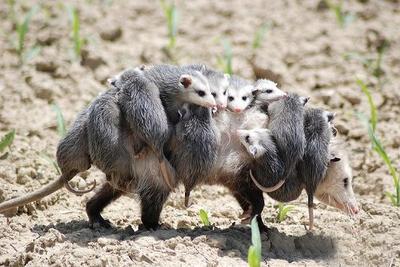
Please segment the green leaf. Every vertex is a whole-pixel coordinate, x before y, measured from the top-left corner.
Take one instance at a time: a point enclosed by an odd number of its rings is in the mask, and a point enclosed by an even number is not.
[[[281,203],[278,206],[278,211],[277,220],[280,222],[284,221],[287,217],[288,212],[294,209],[294,206],[292,205],[285,205]]]
[[[17,25],[18,41],[17,51],[20,56],[22,55],[24,49],[25,43],[25,37],[29,29],[29,26],[32,16],[38,11],[39,7],[40,6],[36,5],[34,6],[33,6],[24,18],[22,23],[21,23]]]
[[[248,252],[248,266],[251,267],[260,267],[260,261],[261,261],[257,254],[256,250],[254,246],[250,246]]]
[[[67,6],[68,15],[70,20],[72,24],[72,37],[74,48],[75,57],[80,59],[81,54],[81,50],[84,43],[84,41],[80,36],[80,22],[78,13],[77,9],[71,6]]]
[[[50,164],[54,167],[58,175],[61,175],[61,171],[56,161],[51,158],[51,157],[44,153],[41,153],[40,156],[44,159]]]
[[[254,246],[258,259],[261,259],[261,245],[262,247],[260,233],[257,220],[257,216],[259,216],[260,215],[256,215],[252,220],[251,222],[252,244]]]
[[[253,50],[255,50],[261,47],[261,44],[264,38],[267,31],[270,27],[270,23],[265,23],[258,28],[255,34],[252,45]]]
[[[2,152],[6,149],[5,148],[9,147],[12,143],[15,137],[15,130],[12,130],[12,131],[8,133],[2,138],[1,137],[0,144],[0,152]]]
[[[61,110],[57,104],[53,104],[53,109],[55,112],[56,113],[57,127],[58,134],[62,137],[64,137],[65,136],[67,131],[66,130],[65,122],[62,114]]]
[[[373,99],[369,89],[368,90],[368,86],[361,80],[356,78],[356,82],[360,87],[363,92],[367,97],[370,109],[370,117],[371,125],[374,132],[376,129],[377,124],[378,120],[377,109],[373,101]]]
[[[210,226],[210,223],[207,212],[204,209],[200,209],[199,214],[201,220],[204,226]]]

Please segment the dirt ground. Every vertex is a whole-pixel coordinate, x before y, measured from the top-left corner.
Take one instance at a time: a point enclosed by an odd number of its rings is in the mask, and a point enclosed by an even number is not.
[[[310,104],[335,111],[337,126],[349,149],[354,175],[354,189],[362,211],[358,218],[352,219],[339,211],[321,204],[316,209],[316,231],[308,234],[303,225],[308,220],[305,195],[292,203],[296,207],[282,223],[277,224],[275,202],[267,197],[262,219],[272,228],[270,240],[263,236],[263,266],[400,266],[400,209],[392,206],[384,195],[385,191],[393,191],[392,180],[380,158],[372,151],[366,131],[354,111],[369,112],[367,100],[355,82],[357,76],[369,84],[379,111],[378,132],[397,168],[400,161],[400,3],[394,0],[344,1],[343,8],[357,18],[343,29],[339,26],[332,11],[324,7],[322,1],[212,1],[177,1],[180,16],[176,57],[179,63],[203,62],[216,67],[218,55],[222,55],[222,46],[219,40],[223,35],[233,43],[233,71],[247,78],[254,78],[248,59],[251,53],[251,45],[255,31],[264,22],[272,23],[261,48],[256,52],[257,64],[278,74],[281,88],[311,97]],[[168,43],[165,19],[159,1],[70,1],[78,8],[81,21],[81,35],[87,39],[82,65],[71,58],[71,29],[65,6],[61,1],[39,1],[42,7],[33,17],[27,37],[26,48],[41,45],[40,54],[20,67],[14,46],[17,37],[6,0],[0,4],[0,136],[16,128],[16,138],[9,151],[0,158],[0,202],[42,186],[58,176],[51,164],[42,158],[44,153],[54,157],[59,138],[52,103],[59,105],[69,126],[78,113],[99,93],[105,90],[106,79],[125,68],[145,63],[154,64],[169,61],[162,49]],[[109,230],[89,230],[84,206],[91,194],[77,197],[63,189],[40,201],[11,212],[14,216],[6,217],[0,214],[0,266],[246,266],[251,233],[248,226],[239,224],[240,207],[226,189],[216,186],[201,186],[192,193],[193,206],[184,209],[182,187],[170,196],[162,212],[161,221],[172,229],[152,232],[138,230],[140,219],[138,202],[133,198],[123,197],[108,207],[103,213],[116,227]],[[384,55],[382,85],[380,89],[377,79],[367,71],[359,61],[345,59],[345,53],[354,52],[376,57],[376,36],[374,31],[391,43]],[[93,168],[73,180],[78,187],[84,185],[83,179],[103,181],[102,173]],[[19,21],[35,1],[16,1],[15,14]],[[202,208],[208,212],[215,229],[201,228],[198,211]]]

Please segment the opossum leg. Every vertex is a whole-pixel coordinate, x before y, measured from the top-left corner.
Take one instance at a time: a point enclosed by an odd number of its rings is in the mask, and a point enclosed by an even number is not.
[[[238,186],[238,192],[241,196],[244,199],[250,203],[251,210],[250,214],[251,214],[249,222],[254,216],[258,215],[257,220],[260,231],[266,232],[268,235],[268,229],[263,222],[261,217],[261,213],[265,205],[263,194],[263,192],[256,187],[249,179],[243,179],[243,182],[239,185]]]
[[[189,203],[191,190],[185,189],[185,196],[184,203],[186,208],[190,207],[189,206]]]
[[[104,219],[101,215],[102,210],[113,201],[119,198],[122,194],[121,192],[113,188],[109,183],[105,183],[101,189],[88,201],[86,205],[86,209],[87,215],[89,219],[89,227],[93,229],[95,224],[99,224],[101,227],[108,228],[112,226],[110,222]]]
[[[311,231],[313,230],[314,222],[314,212],[313,214],[314,207],[313,198],[313,194],[309,193],[308,194],[308,204],[309,220],[309,231]]]
[[[164,204],[169,194],[169,191],[161,190],[157,188],[151,188],[153,189],[148,189],[138,193],[141,201],[141,219],[144,227],[149,230],[156,230],[160,227],[159,220],[160,214],[162,210]]]
[[[236,191],[232,191],[233,196],[235,197],[241,207],[243,211],[243,213],[238,217],[241,219],[246,219],[251,217],[252,208],[249,202],[244,198],[237,192]]]

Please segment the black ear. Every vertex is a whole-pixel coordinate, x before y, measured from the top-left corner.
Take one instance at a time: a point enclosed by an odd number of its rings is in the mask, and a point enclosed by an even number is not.
[[[335,157],[333,158],[331,158],[330,161],[333,162],[337,162],[341,160],[341,158]]]

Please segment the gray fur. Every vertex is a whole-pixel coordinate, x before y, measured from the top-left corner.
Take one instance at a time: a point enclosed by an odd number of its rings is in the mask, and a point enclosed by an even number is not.
[[[183,182],[187,193],[187,197],[194,186],[203,182],[208,177],[216,162],[219,140],[219,135],[212,118],[210,109],[194,105],[188,105],[185,114],[175,128],[175,132],[170,143],[171,155],[171,162],[177,172],[178,179]]]
[[[190,101],[185,95],[185,90],[179,87],[179,80],[182,75],[190,75],[198,79],[202,83],[206,84],[208,87],[208,83],[205,77],[198,71],[171,65],[157,65],[152,67],[147,68],[143,71],[144,75],[158,87],[160,91],[160,97],[165,109],[169,122],[175,125],[179,120],[179,114],[178,112],[182,107],[184,103],[190,103]]]

